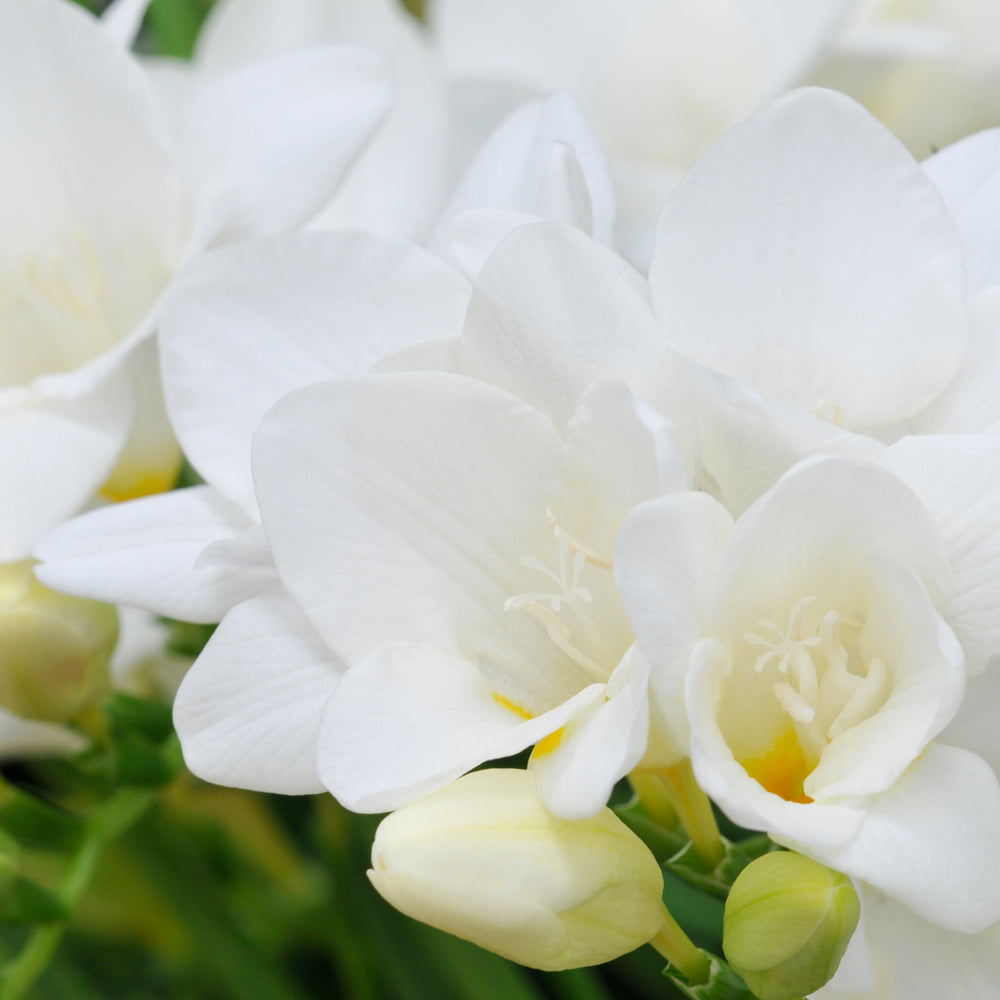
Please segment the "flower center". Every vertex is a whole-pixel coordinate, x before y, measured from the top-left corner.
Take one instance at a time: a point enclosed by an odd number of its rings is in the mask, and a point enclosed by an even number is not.
[[[786,723],[765,753],[748,755],[739,761],[747,771],[767,789],[791,801],[812,801],[803,789],[809,774],[814,770],[826,746],[842,734],[878,712],[890,694],[890,678],[885,663],[875,656],[865,661],[859,645],[862,624],[831,609],[821,616],[809,615],[816,595],[804,596],[793,605],[784,628],[764,617],[756,621],[757,630],[743,633],[743,642],[757,653],[752,664],[752,673],[766,682]]]
[[[593,615],[594,596],[591,588],[583,584],[583,576],[589,566],[609,571],[612,564],[602,556],[570,536],[562,529],[550,510],[549,519],[553,529],[556,556],[554,569],[534,555],[524,555],[519,559],[521,565],[540,574],[553,585],[551,590],[522,592],[505,600],[504,611],[523,611],[538,622],[555,645],[594,680],[603,682],[607,680],[618,660],[602,635]]]

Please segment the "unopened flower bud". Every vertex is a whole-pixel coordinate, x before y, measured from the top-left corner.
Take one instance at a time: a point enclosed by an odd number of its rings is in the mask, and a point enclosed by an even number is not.
[[[724,949],[726,958],[760,1000],[794,1000],[816,991],[833,977],[859,920],[860,903],[849,878],[799,854],[786,851],[767,854],[748,865],[733,884],[724,910]]]
[[[40,584],[33,574],[33,561],[26,561],[0,565],[0,706],[23,718],[60,722],[69,721],[104,694],[108,685],[108,665],[118,634],[117,612],[113,606],[57,593]]]
[[[519,963],[544,970],[563,970],[609,961],[650,941],[663,925],[662,872],[648,848],[608,808],[589,820],[563,820],[550,814],[538,798],[531,774],[515,768],[472,772],[435,793],[386,817],[376,833],[369,876],[378,892],[400,911]]]

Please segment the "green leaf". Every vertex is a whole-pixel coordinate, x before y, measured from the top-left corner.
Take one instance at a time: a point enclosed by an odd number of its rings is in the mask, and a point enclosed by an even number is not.
[[[664,970],[664,974],[684,996],[692,1000],[756,1000],[755,996],[749,989],[739,975],[735,972],[722,960],[706,952],[711,964],[711,974],[708,982],[698,985],[691,985],[682,974],[670,965]]]
[[[70,851],[77,847],[83,835],[84,825],[79,818],[43,800],[13,789],[8,789],[0,806],[0,827],[23,846]]]
[[[170,741],[160,747],[136,732],[126,731],[116,737],[114,749],[114,775],[119,786],[145,788],[155,788],[169,783],[176,775],[183,764],[176,741]]]
[[[119,692],[112,695],[104,706],[113,732],[116,736],[131,731],[139,734],[155,743],[161,743],[173,734],[172,711],[170,706],[160,702],[144,700]]]
[[[672,858],[682,852],[690,843],[683,832],[665,829],[649,816],[637,796],[625,804],[614,806],[613,810],[618,816],[635,834],[639,836],[661,864],[665,859]]]
[[[195,624],[183,622],[161,616],[160,620],[168,627],[168,636],[165,644],[167,651],[182,656],[194,658],[200,654],[216,629],[216,625]]]
[[[0,924],[15,924],[30,925],[54,923],[66,920],[71,914],[67,906],[55,895],[27,878],[17,876],[0,897]]]
[[[150,41],[156,53],[185,59],[191,56],[198,33],[210,7],[208,0],[153,0],[148,10],[146,24]]]

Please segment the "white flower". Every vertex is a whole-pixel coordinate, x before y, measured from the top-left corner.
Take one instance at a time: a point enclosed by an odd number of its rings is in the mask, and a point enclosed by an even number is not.
[[[996,605],[961,568],[954,572],[950,556],[979,541],[995,576],[997,518],[967,519],[969,493],[931,511],[900,480],[873,465],[831,458],[804,462],[790,471],[728,530],[727,513],[706,496],[667,498],[645,505],[626,519],[615,558],[619,587],[638,638],[654,670],[686,703],[688,720],[674,716],[676,727],[690,726],[691,759],[704,790],[738,823],[769,832],[775,839],[880,890],[934,924],[966,933],[979,932],[1000,918],[1000,785],[989,763],[968,750],[936,740],[961,707],[966,683],[966,658],[959,640],[973,615],[995,632]]]
[[[885,462],[885,445],[916,432],[908,448],[935,447],[927,435],[988,432],[998,424],[997,365],[990,364],[1000,312],[1000,296],[987,284],[997,271],[994,245],[976,235],[985,229],[966,223],[965,247],[937,189],[904,148],[857,104],[831,91],[807,90],[788,95],[725,135],[695,166],[667,204],[659,225],[650,281],[656,311],[673,347],[698,365],[669,388],[672,393],[692,379],[688,392],[700,411],[706,486],[736,513],[744,509],[798,459],[825,451]],[[984,149],[959,149],[928,170],[966,219],[993,202],[995,194],[982,182]],[[966,256],[981,277],[974,295],[967,292]]]
[[[103,485],[114,499],[154,492],[172,483],[180,457],[166,424],[151,341],[161,297],[181,268],[211,241],[288,228],[301,222],[328,193],[386,107],[388,94],[369,56],[320,50],[253,68],[217,82],[184,120],[168,122],[142,68],[123,47],[123,26],[116,19],[107,28],[76,5],[62,0],[6,0],[0,4],[0,137],[4,148],[0,251],[0,364],[0,453],[5,471],[0,490],[0,560],[23,557],[38,533],[76,511]]]
[[[369,877],[381,895],[407,914],[526,965],[551,971],[607,962],[650,941],[663,925],[662,871],[647,847],[607,808],[587,820],[559,820],[547,811],[536,793],[531,776],[520,769],[476,771],[384,819],[375,834]]]

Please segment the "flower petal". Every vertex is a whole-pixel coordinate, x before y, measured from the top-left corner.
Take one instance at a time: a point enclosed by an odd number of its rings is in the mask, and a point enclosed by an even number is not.
[[[936,926],[971,934],[978,933],[1000,920],[1000,867],[994,862],[1000,851],[1000,784],[991,768],[980,758],[968,751],[932,743],[891,789],[870,801],[864,823],[853,841],[839,847],[818,849],[812,843],[803,849],[824,864],[866,881]],[[788,846],[796,845],[789,837]]]
[[[694,644],[700,636],[718,553],[732,528],[732,518],[719,503],[702,493],[685,492],[644,503],[629,514],[622,525],[615,552],[616,578],[621,599],[640,646],[650,662],[655,721],[662,721],[660,739],[667,745],[657,748],[658,758],[649,763],[667,767],[688,754],[689,725],[683,699],[684,679]]]
[[[976,133],[948,146],[923,162],[922,167],[939,192],[959,230],[969,271],[970,290],[975,291],[1000,282],[1000,186],[995,167],[1000,158],[1000,129],[994,128]]]
[[[324,790],[316,769],[316,752],[322,714],[328,697],[336,688],[343,669],[312,630],[286,592],[276,588],[232,608],[182,682],[175,701],[174,718],[188,768],[204,780],[235,787],[286,794],[309,794]]]
[[[217,622],[232,606],[259,592],[273,580],[273,569],[218,565],[198,567],[199,556],[211,543],[237,535],[253,526],[246,515],[208,486],[201,486],[154,496],[91,512],[55,528],[36,545],[35,554],[44,563],[35,570],[39,579],[55,589],[113,603],[127,603],[186,621]]]
[[[250,513],[256,509],[250,470],[250,439],[263,414],[279,398],[296,387],[336,376],[360,376],[383,356],[425,340],[459,334],[470,286],[449,268],[419,248],[366,234],[303,233],[225,248],[207,256],[192,267],[166,305],[161,325],[161,352],[169,409],[186,453],[206,479]]]
[[[810,412],[838,416],[848,428],[901,420],[927,404],[947,383],[960,363],[966,336],[964,262],[956,232],[932,185],[899,142],[860,106],[836,92],[811,89],[789,94],[729,132],[704,155],[676,190],[661,218],[650,278],[656,309],[675,346],[692,359],[750,384],[768,398],[790,401]]]
[[[584,819],[595,815],[605,806],[616,783],[635,767],[643,757],[649,732],[648,662],[634,645],[611,675],[603,697],[581,711],[564,726],[536,745],[528,766],[534,774],[540,796],[551,813],[565,819]]]
[[[468,309],[461,345],[463,371],[509,390],[550,416],[558,429],[565,428],[586,388],[600,378],[634,378],[654,363],[662,349],[662,338],[650,311],[646,283],[620,258],[576,229],[558,222],[521,226],[503,241],[480,272]]]
[[[948,621],[966,651],[968,671],[974,675],[1000,660],[1000,511],[995,499],[1000,488],[1000,440],[992,436],[967,435],[941,436],[922,435],[904,438],[889,448],[889,468],[915,491],[937,522],[951,563],[953,579],[946,606]]]
[[[515,754],[566,724],[577,713],[603,696],[603,685],[592,684],[562,704],[532,719],[494,692],[482,674],[467,659],[425,643],[402,643],[383,647],[348,670],[324,713],[319,754],[319,772],[328,789],[348,808],[362,812],[387,812],[438,788],[481,763]]]

